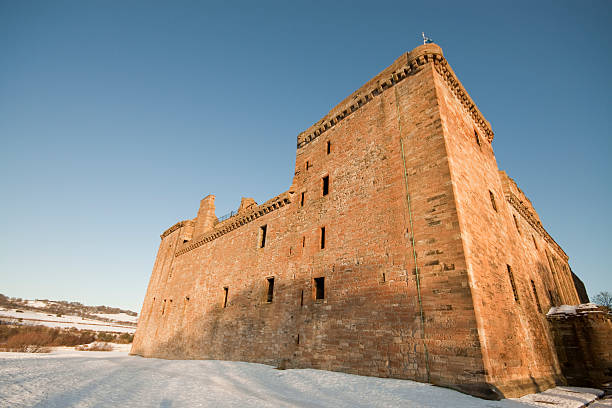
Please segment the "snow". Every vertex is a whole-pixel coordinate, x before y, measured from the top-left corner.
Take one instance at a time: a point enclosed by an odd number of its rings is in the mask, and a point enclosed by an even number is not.
[[[30,311],[24,310],[19,312],[15,309],[11,310],[0,310],[0,318],[7,318],[11,320],[22,319],[22,323],[41,325],[49,327],[74,327],[78,329],[84,329],[96,331],[105,331],[134,333],[137,327],[131,326],[97,320],[83,318],[79,316],[63,315],[59,317],[55,315],[41,312]]]
[[[133,316],[123,313],[110,314],[100,313],[95,313],[94,315],[119,322],[126,322],[137,323],[138,318],[137,316]]]
[[[561,315],[576,315],[581,313],[598,312],[599,310],[599,305],[592,303],[584,303],[586,304],[574,305],[563,305],[556,307],[551,307],[546,316]]]
[[[589,388],[571,387],[563,386],[565,387],[556,387],[537,394],[530,394],[514,400],[521,402],[526,403],[532,406],[540,406],[560,408],[581,408],[604,394],[601,390]]]
[[[122,350],[109,352],[80,352],[65,347],[47,354],[0,353],[0,406],[21,407],[91,407],[95,406],[166,407],[178,408],[184,407],[377,407],[478,408],[515,408],[535,406],[512,400],[492,401],[482,400],[448,389],[406,380],[386,379],[309,369],[277,370],[269,366],[251,363],[207,360],[172,360],[150,359],[127,355],[126,346]]]
[[[37,300],[29,300],[26,302],[28,306],[36,308],[45,308],[48,306],[46,302],[41,301]]]

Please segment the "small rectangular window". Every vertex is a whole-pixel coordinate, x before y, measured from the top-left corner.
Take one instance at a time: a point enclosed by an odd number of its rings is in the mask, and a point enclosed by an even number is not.
[[[166,302],[167,300],[165,299],[163,300],[162,313],[160,314],[164,315],[166,306]]]
[[[513,217],[514,220],[515,226],[519,234],[521,234],[521,232],[517,218],[514,214]]]
[[[495,197],[492,191],[489,190],[490,198],[493,209],[497,212],[498,211],[497,206],[495,201]]]
[[[227,307],[228,297],[228,287],[223,287],[224,293],[223,308],[225,308]]]
[[[321,238],[320,245],[321,249],[324,249],[325,247],[325,235],[326,231],[325,227],[321,227]]]
[[[537,250],[539,249],[537,243],[537,242],[534,236],[532,234],[532,238],[534,245],[535,249]]]
[[[332,153],[331,152],[331,142],[329,141],[328,140],[326,145],[327,153],[328,154]]]
[[[305,245],[305,236],[303,236],[302,239],[302,246],[304,249]]]
[[[300,307],[303,307],[304,293],[303,289],[302,291],[301,289],[300,300]]]
[[[266,247],[265,246],[266,241],[267,225],[264,225],[260,227],[259,247],[262,248]]]
[[[324,283],[325,279],[324,277],[320,277],[318,278],[314,278],[315,288],[315,299],[320,300],[320,299],[324,299],[325,295],[325,290]]]
[[[271,278],[267,278],[268,287],[267,294],[267,302],[270,303],[273,301],[274,289],[274,277],[269,277]]]
[[[476,130],[474,130],[474,132],[475,140],[477,144],[479,147],[480,149],[481,145],[480,138]]]
[[[533,280],[531,280],[531,283],[532,289],[536,303],[537,308],[538,312],[542,313],[542,311],[535,284]]]
[[[303,207],[305,202],[305,192],[302,192],[301,195],[300,203],[300,207]]]
[[[308,170],[309,170],[310,166],[311,168],[311,163],[307,160],[305,164],[305,169]]]
[[[328,195],[329,191],[329,176],[326,176],[322,178],[322,195],[324,196]]]
[[[514,277],[510,265],[507,265],[507,270],[508,274],[511,284],[515,301],[520,304],[517,290],[515,283]]]

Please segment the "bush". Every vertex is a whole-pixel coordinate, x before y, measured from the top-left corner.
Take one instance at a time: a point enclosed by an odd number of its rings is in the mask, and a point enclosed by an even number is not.
[[[96,342],[86,345],[80,345],[75,347],[76,350],[81,351],[112,351],[113,347],[109,344],[105,342]]]

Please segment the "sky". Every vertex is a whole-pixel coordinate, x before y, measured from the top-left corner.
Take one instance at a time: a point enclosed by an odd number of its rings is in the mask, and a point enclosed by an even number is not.
[[[612,1],[423,2],[349,1],[256,2],[152,1],[0,1],[0,271],[0,292],[12,297],[60,299],[140,310],[160,240],[159,234],[178,221],[195,217],[201,197],[215,193],[218,217],[237,208],[243,195],[262,203],[290,187],[294,166],[297,134],[324,116],[330,109],[401,55],[421,44],[422,30],[442,47],[447,60],[496,133],[493,145],[500,169],[506,170],[532,201],[546,229],[570,257],[570,265],[585,283],[590,296],[604,290],[612,292],[611,258],[612,146],[611,138],[612,96]]]

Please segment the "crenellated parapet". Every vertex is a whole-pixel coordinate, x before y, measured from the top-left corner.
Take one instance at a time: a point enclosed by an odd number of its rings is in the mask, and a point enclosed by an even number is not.
[[[298,135],[297,140],[297,147],[300,148],[306,145],[370,102],[384,91],[394,86],[409,76],[419,71],[428,63],[433,63],[436,70],[442,77],[454,94],[486,136],[488,141],[492,142],[494,134],[489,123],[484,117],[459,80],[444,57],[441,48],[434,44],[425,44],[401,56],[390,66],[360,88],[330,111],[326,116]]]
[[[240,227],[257,219],[262,216],[278,209],[290,203],[293,193],[287,191],[273,198],[258,206],[252,206],[217,224],[211,229],[189,242],[183,243],[179,250],[176,252],[176,256],[180,256],[230,232]]]

